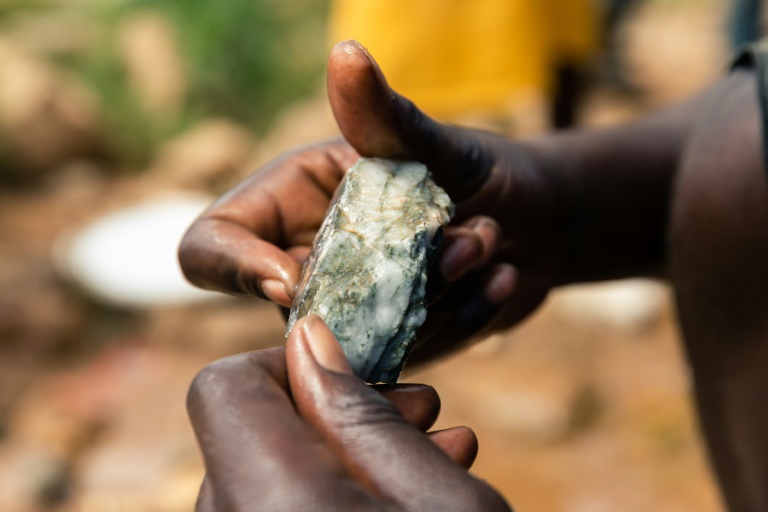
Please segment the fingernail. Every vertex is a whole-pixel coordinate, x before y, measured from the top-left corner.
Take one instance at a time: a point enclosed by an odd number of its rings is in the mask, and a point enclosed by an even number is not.
[[[273,279],[268,279],[261,281],[260,286],[262,291],[266,297],[276,303],[286,307],[290,307],[292,303],[292,299],[285,285],[280,281]]]
[[[486,300],[491,304],[495,306],[499,305],[509,299],[514,292],[517,282],[517,271],[512,265],[506,264],[501,264],[486,283],[484,287],[484,295]]]
[[[378,83],[385,91],[389,91],[388,83],[380,67],[377,62],[370,53],[367,48],[357,41],[352,39],[353,44],[361,51],[372,66],[374,70],[375,76]]]
[[[301,336],[303,337],[314,359],[323,367],[328,370],[335,372],[352,375],[353,373],[350,365],[342,349],[334,335],[322,320],[317,316],[311,315],[303,319],[300,331]]]
[[[479,259],[480,255],[477,245],[465,238],[459,238],[450,245],[444,252],[441,262],[441,268],[444,278],[450,281],[455,281],[476,265]]]

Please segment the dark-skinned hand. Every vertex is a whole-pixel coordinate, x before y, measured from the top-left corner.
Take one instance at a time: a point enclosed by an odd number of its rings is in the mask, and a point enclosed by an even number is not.
[[[425,434],[439,413],[439,399],[432,387],[417,385],[398,385],[391,387],[372,387],[355,377],[334,335],[317,316],[301,318],[290,334],[285,348],[281,347],[230,357],[207,366],[195,379],[188,395],[188,411],[205,461],[206,475],[196,507],[197,512],[306,511],[401,511],[424,512],[510,511],[508,505],[490,486],[466,473],[478,450],[474,433],[464,426]]]
[[[409,363],[417,363],[443,354],[482,334],[515,324],[538,306],[555,283],[562,203],[552,179],[535,165],[533,153],[524,146],[491,134],[437,123],[390,89],[379,67],[364,48],[352,40],[335,46],[328,60],[328,96],[343,138],[296,150],[265,166],[218,200],[191,226],[180,247],[180,263],[190,282],[205,288],[265,298],[285,308],[290,306],[309,247],[323,219],[332,196],[343,175],[360,156],[422,161],[457,205],[457,215],[445,232],[445,241],[429,283],[429,314]]]

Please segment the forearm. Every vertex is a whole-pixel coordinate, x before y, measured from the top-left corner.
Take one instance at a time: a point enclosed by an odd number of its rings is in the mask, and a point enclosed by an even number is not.
[[[631,124],[606,130],[582,131],[551,135],[530,141],[530,147],[543,168],[559,186],[564,199],[564,229],[562,245],[562,263],[559,280],[560,284],[639,276],[665,276],[667,222],[676,171],[687,141],[695,126],[699,113],[712,95],[708,92],[688,102]]]

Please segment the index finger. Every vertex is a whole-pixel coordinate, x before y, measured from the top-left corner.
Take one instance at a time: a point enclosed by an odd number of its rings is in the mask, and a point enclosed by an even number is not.
[[[315,234],[322,221],[329,201],[347,166],[357,158],[355,151],[340,139],[302,148],[275,161],[254,174],[218,200],[194,222],[183,239],[179,249],[179,260],[185,276],[194,284],[201,287],[230,293],[254,295],[271,300],[284,307],[290,307],[294,291],[300,276],[301,265]]]
[[[179,248],[179,262],[186,278],[194,284],[203,288],[236,294],[253,295],[270,300],[284,307],[290,307],[295,289],[300,276],[301,264],[277,246],[258,237],[253,232],[234,222],[204,215],[191,226],[184,237]]]

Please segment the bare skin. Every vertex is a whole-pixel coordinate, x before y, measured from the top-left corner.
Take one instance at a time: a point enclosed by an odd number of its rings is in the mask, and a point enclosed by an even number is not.
[[[471,430],[461,427],[424,434],[437,417],[440,402],[432,387],[413,385],[401,385],[376,391],[354,376],[344,355],[329,329],[315,316],[299,320],[284,347],[227,358],[208,366],[192,383],[187,405],[205,460],[207,473],[196,508],[199,512],[264,510],[269,511],[421,511],[426,512],[511,511],[502,498],[486,484],[466,473],[477,452],[477,442]],[[422,478],[428,469],[429,479]]]
[[[430,314],[411,361],[428,361],[493,331],[513,326],[538,307],[552,287],[565,284],[642,275],[668,278],[675,288],[702,424],[726,502],[734,512],[768,511],[768,408],[768,345],[762,341],[768,338],[768,204],[754,73],[738,71],[693,101],[633,124],[604,131],[565,133],[522,142],[436,123],[390,89],[372,58],[356,42],[338,44],[329,58],[329,98],[344,139],[301,149],[261,170],[218,201],[192,226],[180,248],[181,265],[191,281],[205,287],[266,298],[288,307],[309,245],[321,221],[331,195],[345,171],[360,155],[424,161],[458,204],[458,217],[451,227],[434,276]],[[205,423],[218,407],[251,405],[270,408],[256,396],[238,402],[225,398],[207,411],[192,413],[193,424]],[[307,415],[299,404],[295,414],[315,428],[329,432],[338,427],[330,418]],[[210,473],[224,461],[204,447],[211,440],[199,437]],[[234,492],[239,484],[219,478],[220,496]],[[428,485],[432,477],[428,471],[414,477]]]
[[[761,131],[755,78],[753,72],[741,71],[731,76],[713,99],[711,107],[691,138],[677,180],[670,229],[670,277],[676,292],[680,319],[690,363],[701,424],[708,441],[711,459],[730,510],[752,512],[768,510],[768,362],[768,270],[765,263],[768,256],[768,194],[766,187],[768,177],[762,152]]]
[[[180,248],[180,262],[188,279],[199,286],[238,294],[255,295],[289,308],[299,277],[301,265],[326,211],[331,196],[345,172],[360,155],[424,161],[457,204],[457,216],[447,233],[439,264],[440,272],[430,277],[433,298],[427,323],[423,328],[410,364],[437,357],[489,332],[514,325],[537,308],[554,285],[580,281],[612,278],[634,273],[657,274],[663,264],[663,243],[671,178],[676,167],[683,133],[696,109],[684,107],[670,115],[654,118],[610,134],[609,144],[601,144],[603,134],[581,134],[573,141],[569,136],[520,144],[492,134],[443,125],[429,119],[407,100],[390,91],[379,68],[363,48],[352,42],[338,45],[329,58],[329,98],[344,138],[297,150],[266,166],[218,200],[189,230]],[[614,165],[632,153],[641,155],[625,171],[628,180],[611,173]],[[606,182],[627,191],[620,200],[609,193],[582,193]],[[572,166],[569,146],[584,147],[585,162]],[[658,136],[663,127],[667,143],[656,152],[645,151]],[[588,167],[591,161],[600,161],[599,168]]]

